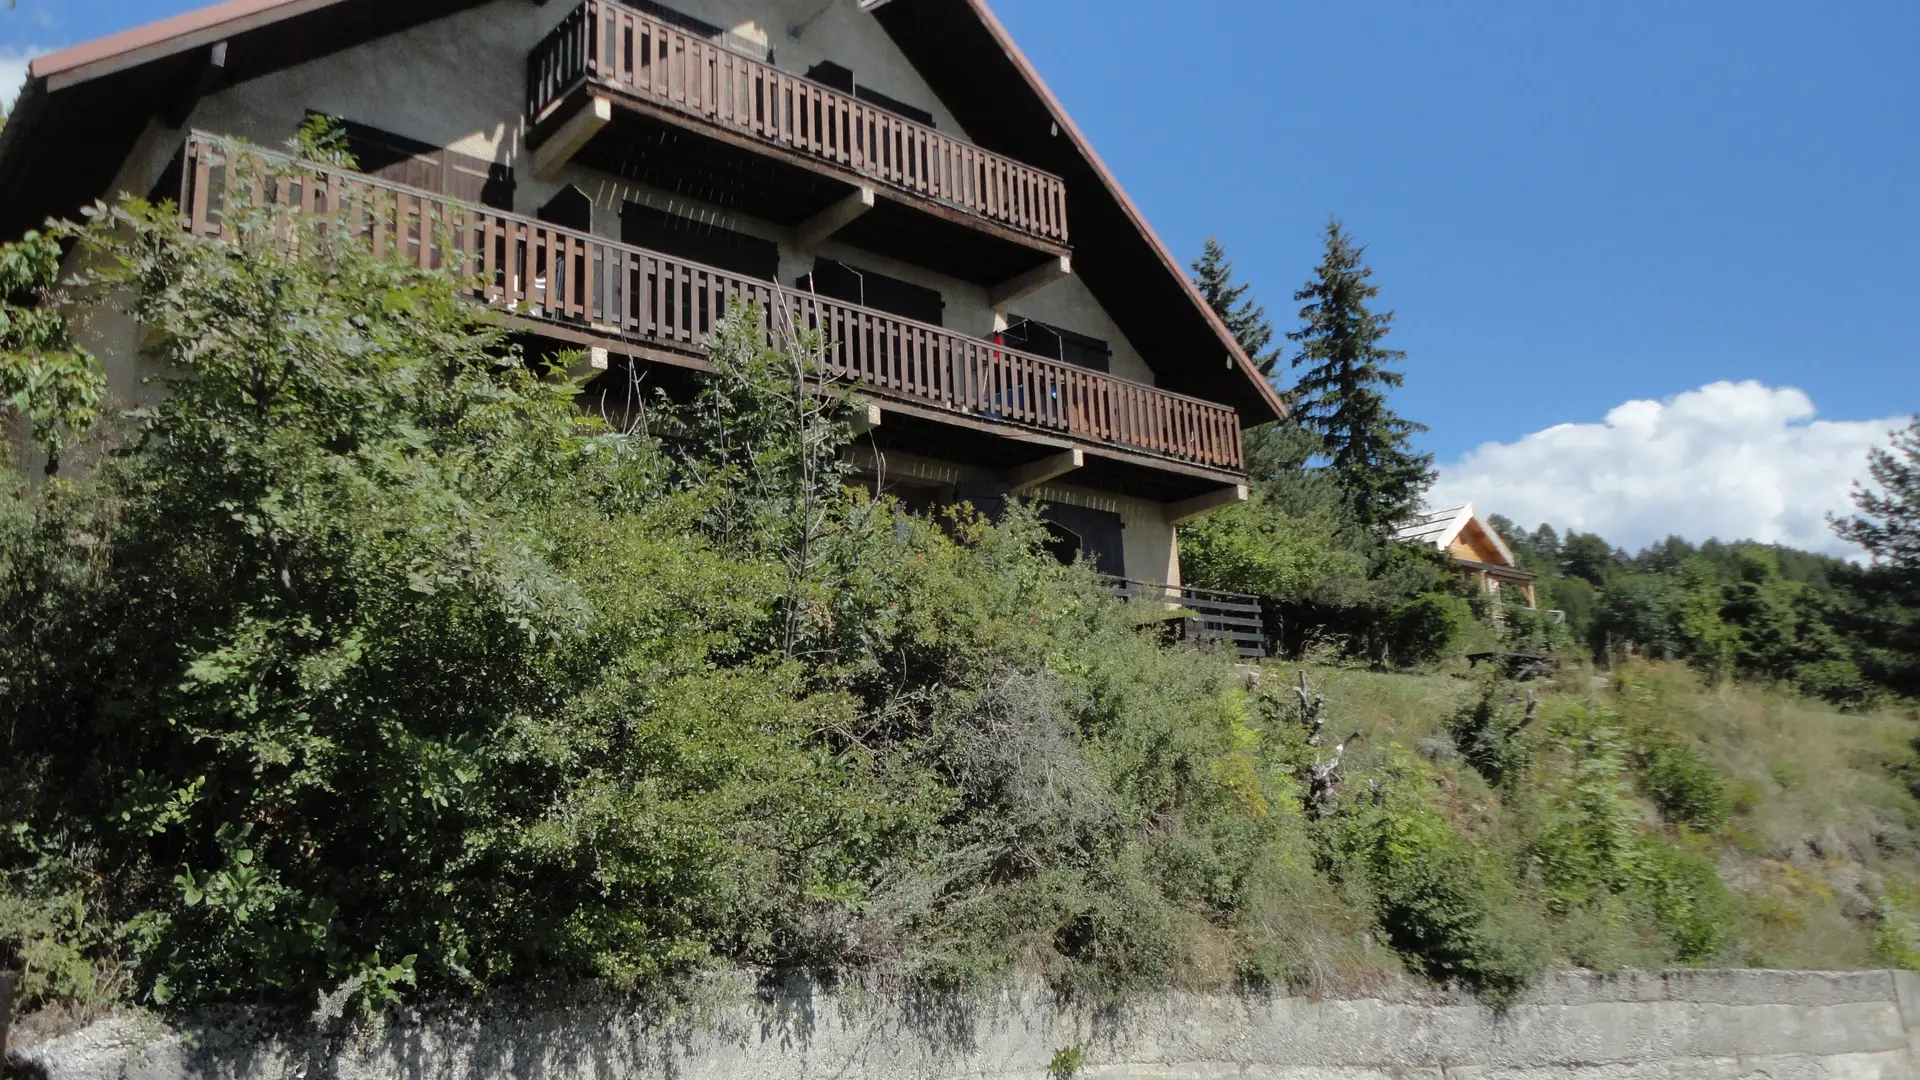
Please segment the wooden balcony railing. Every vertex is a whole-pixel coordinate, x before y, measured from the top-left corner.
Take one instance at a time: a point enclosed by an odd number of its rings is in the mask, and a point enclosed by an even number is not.
[[[965,210],[1032,236],[1064,245],[1068,243],[1064,182],[1058,177],[980,148],[806,78],[784,73],[767,63],[608,0],[584,0],[534,49],[528,64],[528,109],[534,122],[580,83],[590,82],[844,168],[911,193]]]
[[[716,322],[733,305],[752,302],[766,310],[771,340],[797,329],[819,330],[826,340],[826,372],[880,396],[1223,470],[1242,471],[1243,458],[1238,416],[1228,407],[1146,386],[894,316],[340,169],[196,134],[185,145],[181,207],[188,226],[197,235],[222,236],[223,210],[237,199],[327,216],[367,239],[379,253],[427,268],[458,270],[472,275],[471,297],[529,318],[554,322],[613,339],[697,355]]]

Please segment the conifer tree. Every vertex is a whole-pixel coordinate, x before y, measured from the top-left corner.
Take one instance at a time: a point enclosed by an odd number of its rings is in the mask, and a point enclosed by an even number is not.
[[[1397,366],[1406,354],[1382,347],[1393,317],[1392,312],[1374,313],[1367,304],[1380,292],[1363,262],[1364,248],[1354,244],[1338,220],[1330,220],[1326,229],[1326,253],[1313,278],[1294,297],[1306,303],[1299,313],[1305,325],[1286,336],[1302,346],[1292,365],[1306,370],[1288,396],[1300,425],[1320,438],[1320,446],[1358,521],[1372,529],[1387,529],[1413,512],[1433,478],[1432,455],[1414,452],[1409,437],[1427,428],[1396,415],[1387,405],[1385,391],[1402,385],[1403,377]]]
[[[1250,285],[1234,282],[1232,264],[1218,239],[1210,237],[1205,242],[1201,257],[1191,264],[1196,287],[1232,333],[1235,339],[1263,376],[1270,377],[1281,357],[1281,349],[1271,347],[1274,337],[1274,329],[1262,306],[1247,296]]]
[[[1829,516],[1839,537],[1862,546],[1872,556],[1874,564],[1915,580],[1920,580],[1920,417],[1916,417],[1907,429],[1893,433],[1892,450],[1876,448],[1869,454],[1869,471],[1873,484],[1856,484],[1852,498],[1861,513],[1847,519]]]

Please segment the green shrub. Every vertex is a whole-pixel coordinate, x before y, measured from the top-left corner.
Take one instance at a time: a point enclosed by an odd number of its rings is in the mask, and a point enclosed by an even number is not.
[[[1725,779],[1689,747],[1675,740],[1663,739],[1636,752],[1635,757],[1641,788],[1669,821],[1709,833],[1718,831],[1728,821],[1733,803]]]
[[[1409,600],[1389,613],[1386,622],[1389,655],[1400,664],[1430,663],[1442,658],[1467,628],[1479,624],[1467,600],[1458,596],[1430,591]]]
[[[1537,829],[1530,838],[1533,857],[1540,868],[1550,906],[1561,912],[1627,889],[1631,883],[1637,823],[1624,773],[1627,759],[1624,739],[1611,713],[1599,707],[1567,707],[1550,721],[1550,730],[1559,752],[1538,793],[1544,808]]]
[[[304,1000],[341,990],[369,1008],[403,997],[475,993],[530,978],[636,985],[723,963],[828,971],[863,966],[967,985],[1033,962],[1060,987],[1100,997],[1165,984],[1191,965],[1197,935],[1228,942],[1267,852],[1306,844],[1290,776],[1223,658],[1160,647],[1086,570],[1050,560],[1034,513],[1016,506],[1001,523],[909,519],[844,483],[845,401],[791,379],[818,358],[816,340],[770,350],[757,312],[738,307],[721,320],[695,401],[657,403],[673,442],[617,431],[577,410],[577,386],[543,378],[459,296],[455,276],[377,260],[346,231],[230,207],[241,244],[184,235],[170,214],[131,203],[78,232],[148,334],[167,394],[89,476],[6,491],[0,506],[0,821],[13,837],[0,870],[19,882],[50,852],[87,854],[87,872],[4,914],[7,944],[56,976],[35,994],[75,996],[88,966],[125,959],[142,999],[177,1006],[229,1000]]]
[[[1343,872],[1361,876],[1374,899],[1381,932],[1410,966],[1439,981],[1457,981],[1497,1001],[1524,990],[1547,965],[1544,943],[1529,929],[1516,892],[1493,859],[1470,843],[1456,825],[1426,799],[1432,775],[1419,761],[1397,753],[1379,799],[1350,799],[1333,825],[1334,864]]]
[[[1711,857],[1690,845],[1671,843],[1654,835],[1643,838],[1636,851],[1636,886],[1671,944],[1673,957],[1685,963],[1710,961],[1727,947],[1735,928],[1737,913]]]
[[[1447,727],[1453,743],[1464,759],[1492,786],[1498,790],[1525,772],[1532,762],[1533,748],[1525,733],[1529,717],[1527,705],[1513,693],[1513,685],[1498,677],[1488,677],[1478,694],[1453,716]]]

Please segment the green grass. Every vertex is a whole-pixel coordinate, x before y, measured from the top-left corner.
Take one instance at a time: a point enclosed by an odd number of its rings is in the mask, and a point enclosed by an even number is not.
[[[1913,964],[1920,955],[1920,809],[1899,771],[1915,759],[1916,717],[1901,711],[1850,713],[1789,693],[1741,685],[1709,686],[1681,665],[1639,663],[1607,675],[1575,669],[1533,686],[1540,718],[1517,736],[1526,766],[1495,789],[1463,754],[1451,722],[1478,702],[1484,683],[1466,672],[1379,674],[1348,667],[1306,664],[1308,679],[1327,699],[1327,745],[1362,731],[1346,759],[1344,798],[1366,799],[1370,782],[1407,783],[1395,755],[1424,758],[1426,797],[1474,845],[1495,861],[1518,892],[1488,901],[1517,909],[1491,912],[1491,924],[1533,926],[1545,932],[1554,965],[1611,968],[1689,963],[1804,969],[1854,969]],[[1579,770],[1592,757],[1595,734],[1616,741],[1624,756],[1617,783]],[[1623,854],[1595,850],[1595,828],[1631,829],[1640,836]],[[1519,716],[1518,689],[1502,687],[1498,704]],[[1268,677],[1292,682],[1301,667],[1273,663]],[[1607,819],[1579,818],[1581,805]]]

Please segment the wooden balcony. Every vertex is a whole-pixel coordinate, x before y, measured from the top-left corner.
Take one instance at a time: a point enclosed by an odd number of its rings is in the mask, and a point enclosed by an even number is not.
[[[180,204],[186,224],[196,235],[222,236],[223,210],[237,199],[327,216],[369,241],[378,253],[429,269],[453,269],[470,274],[469,295],[509,317],[611,351],[696,366],[715,321],[736,304],[758,304],[766,313],[770,341],[799,329],[820,331],[826,339],[826,373],[879,399],[905,403],[923,418],[947,417],[976,431],[1021,432],[1124,452],[1115,458],[1133,468],[1173,469],[1217,484],[1243,471],[1241,432],[1234,410],[871,310],[344,170],[196,133],[184,147]]]
[[[677,190],[697,190],[733,208],[804,230],[823,221],[845,242],[924,263],[929,252],[948,263],[938,268],[991,286],[1069,252],[1065,186],[1061,178],[980,147],[609,0],[584,0],[534,49],[528,63],[528,115],[536,172],[550,172],[563,160]]]

